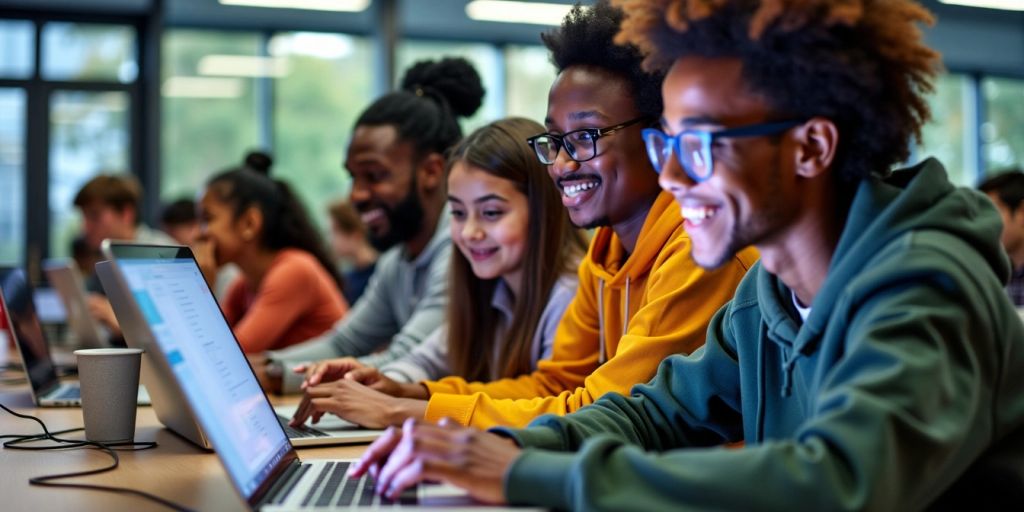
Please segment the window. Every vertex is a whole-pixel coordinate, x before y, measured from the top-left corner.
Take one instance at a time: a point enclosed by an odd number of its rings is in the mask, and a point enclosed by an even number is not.
[[[0,264],[21,264],[24,252],[25,216],[25,118],[26,96],[23,89],[15,88],[0,88]]]
[[[34,74],[34,26],[31,21],[13,20],[0,20],[0,78],[21,79],[28,79]]]
[[[305,203],[313,220],[325,219],[327,206],[336,199],[347,197],[350,179],[342,164],[351,130],[357,117],[374,98],[373,81],[373,51],[370,41],[365,38],[337,34],[296,32],[275,34],[268,43],[271,57],[281,60],[285,72],[274,80],[274,158],[273,175],[289,182]]]
[[[936,82],[936,91],[930,98],[932,120],[923,127],[923,141],[917,152],[917,161],[929,157],[935,157],[944,165],[952,183],[968,186],[974,186],[977,176],[975,160],[967,149],[975,146],[972,134],[973,130],[968,129],[970,121],[967,117],[972,110],[969,79],[964,75],[948,74],[940,77]]]
[[[74,81],[101,81],[125,83],[135,82],[138,72],[136,53],[136,39],[134,27],[120,25],[90,24],[60,22],[49,22],[43,25],[42,34],[42,75],[45,80]]]
[[[227,167],[241,164],[245,152],[259,145],[259,127],[257,111],[257,79],[252,76],[239,76],[239,69],[234,69],[235,76],[225,75],[223,66],[210,66],[210,57],[257,57],[260,50],[260,36],[254,33],[193,30],[168,30],[163,38],[161,148],[161,198],[165,201],[194,196],[212,174]]]
[[[80,187],[98,173],[116,174],[129,172],[130,143],[128,118],[129,108],[128,93],[119,91],[92,92],[88,91],[54,91],[50,101],[49,180],[50,230],[50,254],[58,257],[70,255],[70,242],[79,231],[79,216],[72,203]]]
[[[550,63],[547,49],[542,46],[509,46],[506,50],[506,115],[525,117],[543,124],[547,109],[547,94],[557,74],[554,65]]]
[[[982,154],[986,163],[986,171],[990,173],[1002,171],[1012,167],[1024,167],[1024,80],[1018,80],[1002,78],[985,78],[982,83],[986,107],[986,121],[980,129],[983,142]]]
[[[505,108],[503,100],[505,94],[499,50],[493,45],[481,43],[462,43],[433,41],[405,40],[400,43],[396,51],[396,80],[400,81],[405,72],[412,64],[425,59],[437,60],[443,57],[463,57],[473,64],[481,78],[486,92],[483,103],[475,115],[463,120],[462,127],[465,133],[505,116]]]

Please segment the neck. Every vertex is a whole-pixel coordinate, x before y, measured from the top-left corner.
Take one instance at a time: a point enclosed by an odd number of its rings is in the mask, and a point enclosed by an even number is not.
[[[501,278],[509,289],[514,301],[520,297],[522,287],[523,275],[522,270],[517,270],[502,276]]]
[[[781,281],[794,292],[800,303],[805,306],[810,306],[821,288],[827,276],[830,263],[841,233],[842,225],[830,208],[809,209],[790,226],[776,236],[774,241],[758,246],[765,269],[778,276]]]
[[[258,289],[262,281],[271,267],[278,252],[263,248],[253,248],[235,262],[238,266],[250,288],[254,290]]]
[[[440,219],[439,219],[443,206],[442,198],[432,198],[423,202],[424,218],[420,231],[411,239],[404,243],[407,254],[410,260],[417,258],[428,245],[434,234]]]
[[[612,225],[613,230],[620,240],[628,254],[634,253],[637,241],[640,233],[645,223],[650,210],[658,195],[658,191],[648,200],[643,202],[644,207],[640,208],[627,218],[620,222]]]

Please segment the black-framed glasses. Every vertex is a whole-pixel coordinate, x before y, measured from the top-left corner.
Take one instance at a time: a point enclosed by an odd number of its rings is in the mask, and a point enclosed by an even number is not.
[[[648,120],[650,116],[643,116],[618,124],[602,128],[587,128],[568,132],[560,135],[548,133],[541,134],[527,138],[527,143],[533,148],[538,159],[544,164],[549,165],[554,163],[561,148],[565,148],[569,157],[576,162],[584,162],[595,158],[598,154],[597,141],[601,138],[640,122]]]
[[[692,129],[683,131],[673,136],[668,135],[658,129],[644,129],[641,133],[647,149],[648,156],[656,172],[660,174],[674,151],[680,165],[691,179],[696,182],[701,182],[710,178],[714,169],[712,146],[715,140],[723,138],[766,136],[782,133],[805,122],[801,120],[782,121],[756,124],[734,128],[714,131]]]

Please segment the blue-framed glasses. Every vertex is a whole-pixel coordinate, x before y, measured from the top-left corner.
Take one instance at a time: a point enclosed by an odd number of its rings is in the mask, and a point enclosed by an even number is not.
[[[723,138],[749,137],[775,135],[786,131],[805,122],[801,119],[757,124],[722,130],[714,131],[692,129],[683,131],[673,136],[668,135],[658,129],[642,129],[642,136],[646,146],[648,156],[656,172],[660,174],[674,151],[680,165],[694,182],[701,182],[710,178],[714,169],[712,146],[715,140]]]

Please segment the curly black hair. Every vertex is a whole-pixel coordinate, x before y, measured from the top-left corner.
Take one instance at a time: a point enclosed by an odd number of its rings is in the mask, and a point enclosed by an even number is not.
[[[457,118],[471,116],[481,105],[485,92],[479,75],[471,63],[462,58],[444,58],[439,61],[428,60],[416,62],[406,72],[401,82],[400,90],[382,96],[369,106],[356,121],[356,126],[367,125],[392,125],[396,127],[400,140],[412,142],[417,156],[422,157],[430,153],[444,154],[462,138],[462,132]]]
[[[637,47],[631,44],[617,45],[614,40],[624,16],[621,9],[611,6],[607,0],[599,0],[589,9],[577,3],[565,17],[560,27],[541,35],[542,40],[550,52],[551,61],[559,72],[572,66],[583,65],[603,69],[622,77],[630,84],[638,111],[642,114],[656,118],[661,116],[663,104],[661,94],[661,87],[664,77],[663,70],[645,71],[642,66],[643,55]]]
[[[841,137],[834,165],[840,177],[851,183],[872,174],[884,174],[908,157],[911,138],[921,139],[921,127],[931,116],[925,95],[933,91],[933,80],[940,67],[938,53],[924,45],[918,23],[933,24],[932,14],[912,0],[616,0],[627,14],[617,41],[635,44],[648,54],[645,67],[664,70],[680,57],[695,56],[710,58],[731,57],[742,60],[744,80],[751,90],[765,98],[778,115],[793,118],[825,117],[835,122]]]

